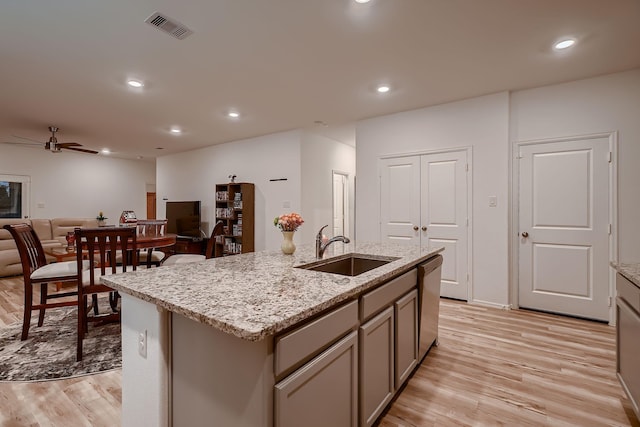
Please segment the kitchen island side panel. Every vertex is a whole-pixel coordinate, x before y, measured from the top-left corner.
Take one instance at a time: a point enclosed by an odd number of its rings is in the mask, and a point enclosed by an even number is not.
[[[172,380],[173,426],[209,426],[213,425],[243,427],[269,427],[273,425],[273,410],[272,405],[274,381],[273,368],[273,340],[247,341],[174,313],[172,317]]]
[[[170,360],[169,346],[170,338],[170,312],[160,309],[156,305],[122,293],[122,385],[122,427],[129,427],[147,426],[168,427],[170,418],[169,382]],[[140,354],[140,338],[146,339],[146,349]]]

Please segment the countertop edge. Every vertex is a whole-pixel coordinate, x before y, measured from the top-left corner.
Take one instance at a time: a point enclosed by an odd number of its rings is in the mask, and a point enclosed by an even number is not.
[[[128,295],[153,304],[194,321],[207,325],[229,334],[248,341],[260,341],[278,333],[342,303],[356,297],[374,287],[408,271],[434,256],[442,252],[445,248],[438,248],[429,251],[418,257],[411,260],[406,263],[395,268],[331,298],[284,319],[273,323],[264,328],[257,330],[251,330],[240,327],[203,314],[188,307],[171,303],[148,293],[139,291],[112,281],[109,277],[104,277],[103,281],[109,286]]]
[[[609,263],[616,271],[631,282],[638,287],[640,287],[640,263],[618,263],[613,261]]]

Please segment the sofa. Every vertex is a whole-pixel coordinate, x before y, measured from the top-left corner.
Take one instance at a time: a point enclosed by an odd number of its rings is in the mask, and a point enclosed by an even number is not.
[[[14,241],[10,233],[2,227],[6,224],[28,223],[33,227],[44,248],[59,246],[66,246],[66,236],[68,232],[73,231],[77,227],[98,227],[97,219],[77,218],[32,219],[4,219],[0,218],[0,277],[22,275],[22,267],[20,257]],[[53,261],[54,257],[49,257],[49,261]]]

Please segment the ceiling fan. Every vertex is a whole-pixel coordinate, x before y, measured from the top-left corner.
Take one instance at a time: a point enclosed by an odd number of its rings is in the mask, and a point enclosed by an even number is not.
[[[74,142],[70,142],[62,143],[58,142],[56,136],[56,132],[60,129],[54,126],[49,126],[48,130],[52,133],[48,141],[44,142],[36,141],[29,138],[22,137],[13,135],[16,137],[30,141],[30,143],[26,142],[24,143],[8,142],[4,142],[8,144],[31,145],[44,145],[45,148],[53,153],[59,153],[63,149],[76,151],[81,152],[94,154],[98,154],[98,151],[82,148],[82,144]]]

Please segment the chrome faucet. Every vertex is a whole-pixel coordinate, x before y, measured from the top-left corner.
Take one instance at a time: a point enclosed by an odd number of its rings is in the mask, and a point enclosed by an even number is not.
[[[325,243],[322,242],[322,237],[323,237],[322,233],[323,229],[329,225],[324,225],[318,232],[316,236],[316,256],[317,260],[322,258],[327,247],[331,244],[337,241],[341,241],[346,244],[346,243],[350,243],[350,239],[344,236],[336,236],[332,238]]]

